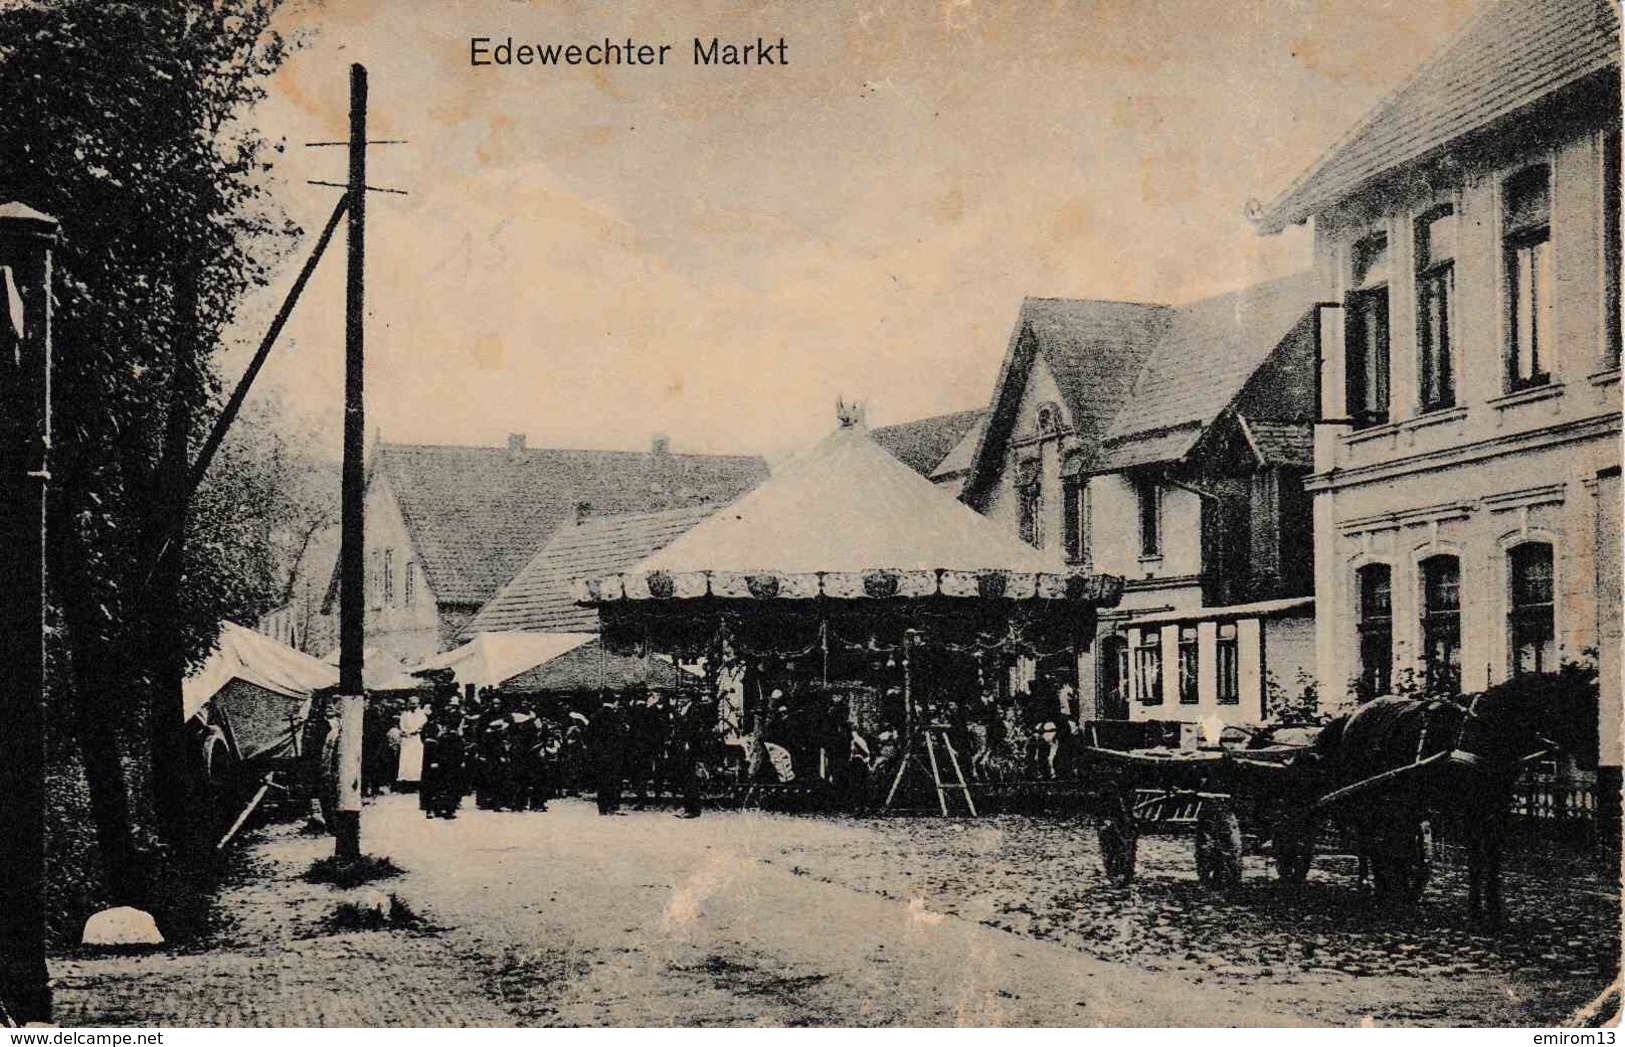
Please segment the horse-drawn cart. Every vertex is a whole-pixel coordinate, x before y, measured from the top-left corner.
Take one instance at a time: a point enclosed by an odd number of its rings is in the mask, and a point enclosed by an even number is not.
[[[1084,750],[1082,772],[1096,815],[1102,859],[1109,880],[1126,884],[1134,876],[1139,835],[1148,830],[1193,828],[1198,876],[1202,884],[1221,888],[1239,882],[1244,853],[1270,853],[1282,880],[1300,883],[1307,874],[1314,850],[1313,811],[1324,788],[1322,775],[1294,758],[1304,747],[1283,745],[1251,750],[1217,748],[1179,749],[1158,748],[1118,749],[1094,745]]]

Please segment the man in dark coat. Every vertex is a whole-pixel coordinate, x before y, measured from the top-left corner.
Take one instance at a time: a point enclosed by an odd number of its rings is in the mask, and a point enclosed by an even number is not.
[[[676,787],[682,798],[682,809],[678,816],[685,818],[697,818],[701,815],[700,764],[705,758],[714,739],[715,711],[689,694],[679,698],[673,725],[670,755],[672,776]]]
[[[627,734],[625,718],[617,696],[606,695],[598,709],[590,719],[585,732],[585,745],[596,788],[598,809],[601,816],[618,813],[626,753]]]

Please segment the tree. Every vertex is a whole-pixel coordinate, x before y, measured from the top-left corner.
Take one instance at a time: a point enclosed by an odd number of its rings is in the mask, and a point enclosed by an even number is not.
[[[180,687],[187,665],[207,651],[226,593],[261,583],[222,543],[190,543],[188,467],[220,391],[213,363],[240,298],[268,279],[268,268],[293,231],[266,193],[273,147],[242,120],[285,55],[285,45],[270,23],[280,0],[150,0],[140,3],[63,0],[0,11],[0,199],[16,199],[61,217],[63,238],[56,257],[55,420],[48,559],[60,629],[54,656],[68,681],[66,703],[88,781],[98,845],[112,901],[143,905],[150,896],[149,855],[136,846],[135,823],[148,817],[171,849],[186,844],[187,783]],[[141,738],[134,780],[127,780],[126,744]]]

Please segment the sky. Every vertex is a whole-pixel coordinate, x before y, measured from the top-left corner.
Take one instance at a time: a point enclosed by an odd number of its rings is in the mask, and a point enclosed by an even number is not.
[[[497,445],[522,432],[531,446],[643,449],[660,433],[679,451],[785,455],[834,428],[836,399],[863,401],[875,426],[987,404],[1023,296],[1055,296],[1182,303],[1309,267],[1312,241],[1306,228],[1260,238],[1244,217],[1248,199],[1270,200],[1474,15],[1484,0],[1113,0],[608,3],[499,0],[290,0],[279,28],[298,45],[249,119],[287,148],[268,177],[283,208],[305,231],[271,286],[246,303],[237,330],[244,343],[257,339],[337,198],[308,179],[344,180],[345,150],[303,144],[345,137],[349,62],[370,69],[370,137],[408,140],[371,150],[369,182],[409,192],[368,199],[367,430],[391,442]],[[343,368],[343,258],[335,249],[319,269],[260,381],[337,443]],[[674,44],[665,67],[472,67],[472,36],[538,43],[624,41]],[[695,68],[692,38],[786,42],[785,67]],[[241,350],[222,361],[229,382],[247,361]]]

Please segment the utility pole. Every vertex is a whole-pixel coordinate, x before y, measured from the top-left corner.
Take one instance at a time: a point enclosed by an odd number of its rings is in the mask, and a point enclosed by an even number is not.
[[[363,680],[364,617],[365,609],[364,530],[364,264],[365,260],[367,71],[361,64],[351,64],[350,93],[345,362],[346,367],[341,506],[339,699],[341,704],[338,751],[335,856],[341,860],[360,856],[361,764],[365,700]]]
[[[59,222],[19,203],[0,204],[0,397],[0,574],[8,590],[0,605],[0,663],[6,670],[0,689],[0,840],[7,858],[0,880],[0,1025],[51,1021],[51,996],[46,965],[45,872],[45,499],[50,439],[51,295],[52,248],[58,236]]]

